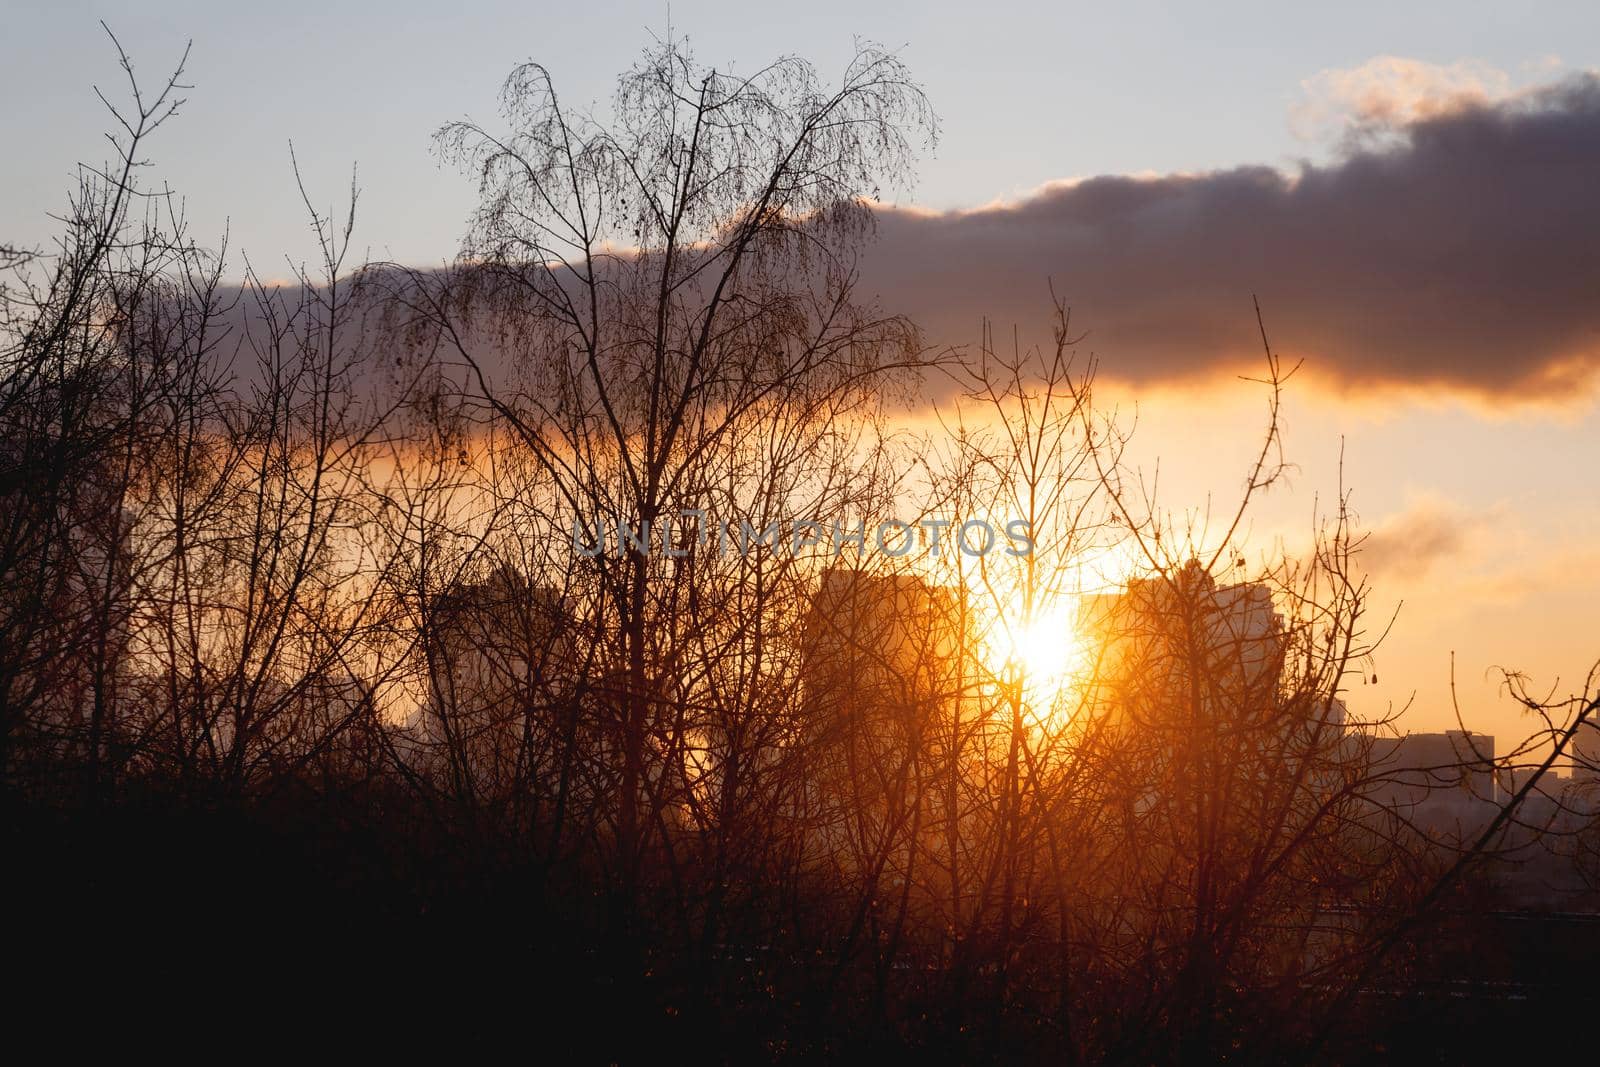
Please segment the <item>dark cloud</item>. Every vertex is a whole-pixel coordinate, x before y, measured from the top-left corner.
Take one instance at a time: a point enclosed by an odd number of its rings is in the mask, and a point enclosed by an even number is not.
[[[1050,339],[1050,286],[1072,308],[1074,329],[1089,334],[1078,348],[1100,356],[1102,376],[1133,383],[1193,380],[1257,363],[1261,350],[1250,298],[1259,296],[1276,349],[1288,357],[1305,357],[1310,371],[1345,387],[1419,386],[1524,400],[1578,395],[1600,363],[1600,76],[1582,76],[1557,86],[1494,102],[1479,98],[1387,129],[1363,126],[1368,145],[1291,175],[1265,166],[1153,178],[1103,177],[1050,187],[1018,203],[942,214],[893,209],[880,212],[877,238],[862,251],[858,297],[915,320],[932,344],[973,344],[985,317],[1007,338],[1014,323],[1033,344]],[[366,348],[358,376],[384,396],[424,371],[476,392],[475,377],[447,352],[403,351],[370,305],[341,332]],[[514,362],[480,319],[472,350],[487,378],[502,385],[515,379]],[[411,295],[447,276],[381,271],[370,277],[369,293]],[[261,340],[263,322],[248,299],[235,314],[236,338]],[[235,364],[243,381],[258,378],[257,354],[246,349]],[[291,307],[301,294],[291,286],[275,298]],[[469,266],[450,274],[459,281],[473,274]]]
[[[1048,279],[1072,309],[1074,326],[1091,332],[1082,346],[1102,356],[1102,373],[1133,382],[1187,378],[1259,357],[1260,347],[1249,300],[1258,294],[1276,347],[1343,385],[1424,385],[1525,398],[1558,395],[1582,383],[1600,363],[1600,78],[1585,76],[1511,100],[1470,106],[1390,130],[1382,142],[1289,175],[1263,166],[1156,178],[1103,177],[1047,189],[1017,204],[942,215],[892,209],[881,214],[879,238],[863,261],[862,291],[915,318],[934,342],[971,343],[985,315],[1007,334],[1013,322],[1035,338],[1048,338]]]

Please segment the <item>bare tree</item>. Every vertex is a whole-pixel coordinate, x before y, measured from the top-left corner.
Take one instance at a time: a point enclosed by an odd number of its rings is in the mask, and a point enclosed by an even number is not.
[[[513,71],[502,94],[510,132],[502,137],[472,123],[452,123],[439,134],[441,150],[479,174],[483,199],[459,269],[406,290],[416,329],[468,368],[474,396],[514,434],[541,489],[540,535],[567,538],[575,522],[598,534],[623,528],[639,543],[679,544],[684,511],[741,520],[770,490],[723,459],[759,440],[790,464],[837,448],[839,421],[875,405],[888,378],[922,362],[909,325],[852,302],[852,251],[871,226],[865,198],[905,176],[916,135],[932,135],[932,114],[896,56],[868,47],[856,54],[838,87],[825,89],[808,63],[788,57],[745,77],[698,67],[680,42],[666,41],[621,79],[609,123],[574,115],[562,105],[544,68],[531,64]],[[702,636],[726,626],[713,613],[753,606],[695,593],[698,566],[633,547],[588,560],[603,645],[595,666],[615,780],[606,812],[620,901],[631,908],[646,847],[667,845],[665,814],[685,801],[680,768],[691,741],[684,709],[705,699],[704,683],[680,673]],[[486,343],[491,338],[512,357],[500,374]],[[705,531],[690,532],[700,552]]]
[[[209,263],[184,237],[170,193],[141,191],[138,179],[149,139],[183,104],[183,60],[153,97],[133,77],[131,62],[112,37],[128,86],[124,104],[100,94],[115,126],[107,136],[114,157],[102,166],[83,166],[57,248],[50,253],[7,249],[3,260],[10,277],[0,288],[0,508],[0,750],[0,775],[12,774],[22,731],[49,751],[65,738],[95,776],[115,727],[115,671],[124,658],[132,561],[128,556],[128,495],[144,469],[148,414],[165,387],[163,368],[145,362],[132,348],[142,311],[172,295],[174,273],[203,290],[216,282]]]

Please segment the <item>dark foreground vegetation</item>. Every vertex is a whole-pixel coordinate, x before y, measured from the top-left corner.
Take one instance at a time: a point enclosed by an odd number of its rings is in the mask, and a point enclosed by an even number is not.
[[[409,821],[365,798],[313,798],[221,806],[144,793],[100,810],[7,806],[8,959],[21,984],[10,1004],[13,1032],[64,1042],[63,1047],[130,1049],[185,1040],[196,1050],[249,1035],[252,1046],[301,1048],[335,1034],[356,1048],[443,1047],[478,1056],[506,1042],[527,1044],[555,1062],[667,1061],[758,1062],[819,1058],[933,1062],[1059,1062],[1069,1058],[1054,998],[1029,988],[1036,977],[1024,972],[1001,989],[992,974],[956,988],[947,967],[906,952],[880,996],[871,959],[842,974],[810,939],[714,950],[656,930],[629,944],[610,933],[596,879],[551,873],[519,855],[516,843],[447,838],[416,810]],[[1465,906],[1400,948],[1371,993],[1352,1002],[1317,1060],[1445,1063],[1587,1054],[1582,1021],[1593,1008],[1593,961],[1600,949],[1600,926],[1592,916],[1540,916]],[[1237,1061],[1298,1061],[1313,1018],[1251,1017],[1231,1006],[1220,1017],[1242,1044],[1201,1058]],[[1137,1063],[1170,1059],[1173,1034],[1154,1022],[1094,1058]],[[1105,1003],[1100,1033],[1110,1033],[1138,1005]],[[1251,997],[1248,1011],[1290,1011],[1291,1004]],[[1447,935],[1449,950],[1417,948]],[[1271,1055],[1256,1042],[1272,1034]]]
[[[505,85],[505,131],[449,125],[438,146],[479,180],[483,197],[458,264],[438,272],[344,263],[353,221],[310,214],[325,261],[292,286],[224,285],[224,259],[188,239],[175,201],[136,182],[150,135],[177,110],[180,78],[117,106],[111,164],[85,169],[54,251],[6,249],[0,405],[0,764],[12,1024],[60,1042],[268,1040],[333,1028],[377,1043],[444,1033],[459,1056],[504,1046],[572,1060],[1095,1062],[1473,1061],[1576,1044],[1595,1004],[1592,797],[1544,787],[1551,766],[1584,763],[1595,689],[1555,701],[1506,678],[1529,712],[1528,737],[1496,754],[1462,733],[1442,760],[1396,768],[1390,717],[1357,721],[1340,696],[1366,674],[1384,626],[1369,626],[1358,533],[1343,488],[1303,558],[1247,555],[1247,508],[1280,477],[1277,401],[1289,376],[1263,337],[1264,443],[1229,513],[1172,518],[1122,457],[1129,431],[1099,405],[1061,304],[1047,344],[929,351],[911,324],[856,297],[853,258],[872,228],[868,198],[902,177],[934,119],[895,56],[864,48],[835,88],[792,58],[740,79],[701,68],[669,41],[624,76],[608,123],[568,114],[538,66],[517,69]],[[927,533],[998,516],[1023,522],[1033,551],[979,555],[838,544],[858,523],[892,515]],[[1041,634],[1075,652],[1055,674],[1019,652]],[[1118,555],[1131,563],[1109,588],[1085,580],[1086,562]],[[907,401],[942,405],[937,433],[896,420]]]

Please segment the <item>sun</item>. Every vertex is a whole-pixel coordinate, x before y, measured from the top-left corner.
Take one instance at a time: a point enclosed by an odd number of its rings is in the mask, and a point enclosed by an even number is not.
[[[1063,597],[1035,609],[1031,619],[1020,609],[1004,613],[996,622],[992,644],[995,669],[1003,675],[1020,674],[1024,685],[1034,699],[1049,699],[1069,685],[1083,661],[1083,647],[1077,626],[1076,604],[1072,599]]]

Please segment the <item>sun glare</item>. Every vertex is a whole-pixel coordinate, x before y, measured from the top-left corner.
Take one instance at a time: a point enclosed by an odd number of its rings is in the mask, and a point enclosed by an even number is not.
[[[1070,683],[1082,660],[1083,648],[1076,624],[1076,602],[1070,598],[1062,597],[1036,611],[1031,620],[1025,619],[1020,610],[996,620],[994,643],[995,668],[1003,673],[1020,672],[1025,685],[1034,699],[1050,700]]]

